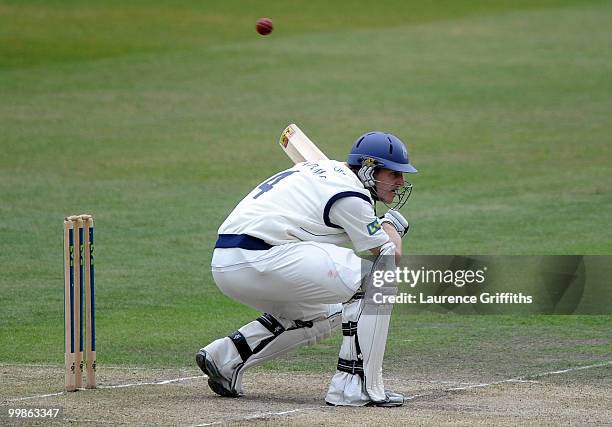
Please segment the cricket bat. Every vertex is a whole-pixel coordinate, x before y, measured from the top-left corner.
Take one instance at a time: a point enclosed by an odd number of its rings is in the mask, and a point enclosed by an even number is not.
[[[296,164],[302,162],[307,161],[328,160],[328,157],[302,132],[298,126],[294,124],[289,124],[282,133],[280,138],[279,143],[289,158]]]

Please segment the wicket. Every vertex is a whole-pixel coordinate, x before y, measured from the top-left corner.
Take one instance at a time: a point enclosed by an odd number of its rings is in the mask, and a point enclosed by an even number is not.
[[[84,214],[66,217],[64,222],[64,305],[65,347],[65,391],[76,391],[83,386],[83,371],[85,367],[87,378],[86,388],[96,388],[95,306],[94,283],[94,225],[92,216]],[[85,316],[83,316],[83,299],[85,303]],[[83,330],[83,323],[85,323],[85,334]]]

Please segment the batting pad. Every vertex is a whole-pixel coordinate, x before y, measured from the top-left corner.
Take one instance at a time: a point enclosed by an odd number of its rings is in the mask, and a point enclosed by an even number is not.
[[[381,402],[387,399],[385,392],[382,371],[382,367],[385,350],[390,319],[390,308],[385,305],[374,305],[370,294],[377,290],[372,286],[371,275],[366,279],[364,285],[367,292],[355,295],[354,299],[344,305],[342,315],[343,340],[339,355],[337,372],[332,378],[326,398],[327,402],[334,405],[363,406],[371,402]],[[385,253],[381,253],[372,267],[372,271],[394,268],[394,248],[392,244]],[[367,304],[367,310],[363,310]]]
[[[364,377],[363,360],[359,358],[361,353],[357,336],[358,322],[362,309],[363,299],[357,299],[343,305],[342,318],[343,339],[339,354],[338,370],[332,378],[325,401],[334,405],[365,406],[371,400],[364,387]]]

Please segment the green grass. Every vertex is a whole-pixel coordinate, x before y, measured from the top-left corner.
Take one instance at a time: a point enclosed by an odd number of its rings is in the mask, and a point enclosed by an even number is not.
[[[0,64],[12,67],[34,66],[130,55],[145,52],[159,53],[178,49],[194,51],[217,44],[240,40],[252,39],[255,19],[262,16],[272,17],[276,22],[276,35],[338,31],[344,32],[362,29],[379,29],[451,19],[467,16],[533,8],[557,7],[563,5],[581,4],[579,0],[499,1],[495,2],[442,0],[428,3],[413,1],[385,0],[375,3],[364,1],[350,2],[303,1],[299,0],[267,2],[263,3],[254,0],[206,1],[183,0],[171,2],[140,0],[127,3],[115,0],[101,2],[69,0],[3,0],[0,4],[0,15],[3,25],[0,31]]]
[[[349,2],[161,2],[0,1],[0,326],[0,362],[62,362],[62,216],[91,211],[96,219],[98,342],[100,363],[158,366],[188,366],[196,348],[252,319],[257,313],[225,298],[214,286],[208,268],[216,231],[226,214],[256,183],[290,164],[275,143],[284,125],[295,121],[331,156],[342,159],[356,136],[373,128],[391,131],[407,142],[419,175],[414,177],[415,190],[404,212],[413,224],[404,251],[413,254],[612,254],[610,171],[612,94],[611,5],[602,1],[419,1]],[[391,360],[404,360],[402,354],[447,354],[461,343],[453,331],[469,332],[468,343],[493,351],[496,335],[510,342],[513,336],[557,336],[568,348],[585,349],[573,339],[574,330],[598,340],[610,326],[609,316],[505,318],[398,315],[389,344]],[[337,339],[289,358],[299,369],[321,369],[336,357]],[[254,20],[261,16],[273,17],[277,30],[267,39],[254,34]],[[593,352],[603,358],[607,347],[594,343]]]

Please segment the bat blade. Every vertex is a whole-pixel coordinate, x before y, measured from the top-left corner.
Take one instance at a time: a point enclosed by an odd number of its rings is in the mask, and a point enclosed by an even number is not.
[[[328,157],[304,134],[298,126],[294,124],[289,124],[282,133],[279,142],[282,148],[290,159],[295,163],[307,161],[328,160]]]

